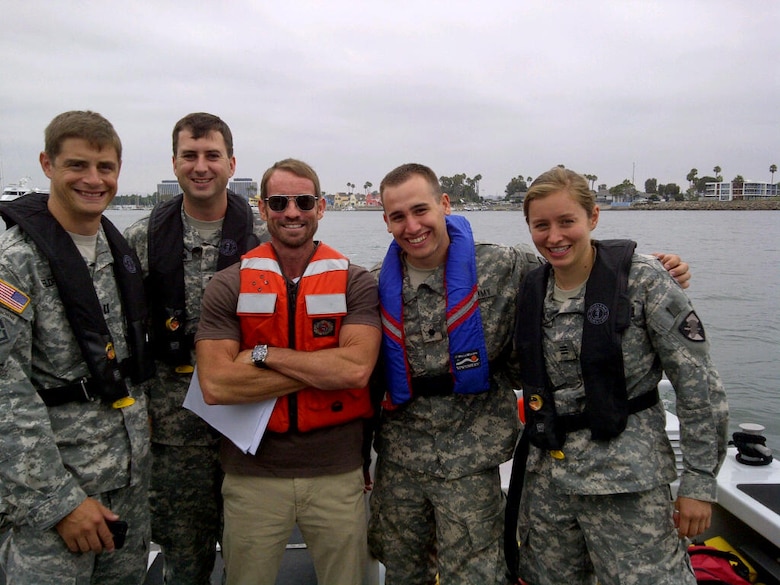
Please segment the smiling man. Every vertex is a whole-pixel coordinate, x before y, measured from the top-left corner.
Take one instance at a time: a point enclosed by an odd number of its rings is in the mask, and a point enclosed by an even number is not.
[[[110,122],[95,112],[71,111],[55,117],[47,128],[40,163],[50,182],[50,195],[31,194],[0,207],[9,229],[0,236],[0,442],[0,482],[5,515],[12,527],[0,555],[8,583],[110,583],[134,585],[144,580],[149,542],[148,486],[149,452],[146,399],[138,384],[154,373],[145,344],[146,311],[138,259],[103,213],[116,194],[121,162],[121,142]],[[118,520],[129,526],[123,547]]]
[[[442,584],[502,583],[503,569],[499,543],[503,521],[498,465],[511,457],[518,427],[517,410],[509,361],[514,325],[516,291],[523,276],[540,262],[529,247],[519,248],[474,242],[469,223],[461,216],[453,216],[449,199],[431,168],[415,163],[400,166],[386,175],[380,186],[385,223],[394,240],[381,266],[372,271],[378,276],[383,322],[382,366],[385,373],[383,412],[375,444],[378,456],[375,488],[371,498],[370,549],[387,567],[386,582],[421,585],[434,582],[437,573]]]
[[[182,408],[195,362],[193,338],[198,325],[204,288],[216,272],[238,261],[242,254],[269,237],[260,215],[253,213],[245,199],[228,191],[227,186],[236,169],[232,131],[222,119],[210,113],[190,113],[177,122],[172,133],[173,169],[183,193],[156,206],[149,217],[140,220],[126,230],[125,236],[141,261],[152,320],[153,344],[158,374],[149,388],[153,464],[150,495],[153,540],[164,548],[165,580],[168,585],[208,585],[214,566],[217,542],[221,537],[221,493],[222,474],[218,459],[219,435],[189,410]]]
[[[312,555],[319,584],[361,585],[367,558],[362,446],[364,422],[373,413],[367,383],[377,358],[381,336],[376,285],[368,272],[314,237],[326,206],[315,171],[301,160],[285,159],[268,168],[261,182],[260,214],[266,219],[271,239],[243,256],[241,263],[217,274],[206,289],[196,341],[199,377],[205,401],[210,404],[238,404],[278,397],[257,454],[247,454],[224,438],[220,457],[226,474],[223,488],[225,516],[224,553],[228,585],[273,585],[293,526],[297,523]]]

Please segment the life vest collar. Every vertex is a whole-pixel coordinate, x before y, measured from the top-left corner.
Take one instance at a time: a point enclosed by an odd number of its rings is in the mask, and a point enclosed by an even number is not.
[[[102,399],[112,403],[129,395],[124,379],[126,374],[135,382],[144,381],[154,374],[154,365],[147,350],[145,325],[147,318],[140,264],[136,255],[115,227],[105,216],[101,217],[101,225],[113,257],[113,269],[126,323],[126,339],[131,358],[121,365],[117,358],[112,338],[88,268],[72,239],[48,209],[48,194],[34,193],[2,206],[0,210],[9,227],[16,224],[32,239],[48,261],[69,323],[91,376],[91,387]]]
[[[437,387],[435,395],[446,393],[451,384],[451,392],[458,394],[476,394],[490,390],[490,373],[478,297],[478,284],[473,233],[467,220],[461,216],[453,215],[444,217],[450,241],[444,268],[444,284],[446,300],[446,319],[449,356],[448,382],[433,376],[429,381]],[[380,307],[383,330],[382,344],[386,365],[385,369],[389,392],[385,404],[385,408],[394,408],[409,401],[425,389],[426,383],[415,383],[412,378],[406,350],[406,341],[403,323],[403,294],[404,262],[402,248],[393,240],[383,262],[379,278]]]

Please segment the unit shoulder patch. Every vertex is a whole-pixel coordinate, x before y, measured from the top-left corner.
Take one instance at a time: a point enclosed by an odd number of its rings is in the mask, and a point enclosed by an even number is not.
[[[704,328],[702,323],[694,311],[690,311],[680,324],[679,329],[680,333],[687,339],[693,342],[705,342],[705,335]]]

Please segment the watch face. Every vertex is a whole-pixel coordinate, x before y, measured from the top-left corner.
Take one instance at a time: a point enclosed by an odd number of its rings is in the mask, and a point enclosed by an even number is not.
[[[267,345],[256,345],[252,351],[252,359],[255,366],[260,367],[265,367],[265,361],[267,354]]]

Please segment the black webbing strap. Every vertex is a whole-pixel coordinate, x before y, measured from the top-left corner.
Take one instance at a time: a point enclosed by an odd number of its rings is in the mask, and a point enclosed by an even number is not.
[[[628,400],[628,414],[634,414],[651,407],[658,403],[660,399],[659,393],[657,387],[647,392]],[[585,412],[576,414],[560,415],[557,418],[556,423],[560,422],[567,433],[587,428],[589,427],[589,420]]]
[[[517,536],[517,529],[519,510],[529,450],[529,440],[524,430],[515,450],[506,502],[504,529],[504,543],[505,559],[508,570],[507,574],[508,582],[514,585],[520,583],[519,574],[519,552]]]
[[[95,388],[91,379],[83,378],[80,380],[68,385],[52,388],[38,390],[38,394],[42,399],[45,405],[49,407],[59,406],[71,402],[89,402],[95,400],[95,397],[100,395],[99,388]]]
[[[65,385],[51,388],[39,389],[37,392],[46,406],[50,407],[59,406],[71,402],[91,402],[102,396],[102,389],[92,378],[82,377],[81,379]],[[124,378],[129,377],[132,366],[131,359],[126,359],[119,363],[119,370]]]
[[[452,375],[448,373],[434,376],[419,376],[411,378],[412,394],[413,397],[421,397],[444,396],[453,394],[454,386],[454,380]]]
[[[517,531],[518,517],[529,450],[529,440],[524,429],[517,446],[514,455],[506,504],[504,530],[504,548],[508,582],[514,585],[522,582],[519,578],[519,553],[517,537]],[[657,387],[654,389],[628,401],[629,414],[633,414],[654,406],[660,399]],[[567,415],[560,417],[564,422],[567,432],[588,428],[587,416],[582,415]]]
[[[447,396],[454,393],[454,378],[450,372],[444,374],[429,376],[417,376],[411,378],[412,398],[419,397]],[[507,361],[511,352],[511,344],[508,344],[495,359],[489,362],[489,370],[491,373],[499,370]]]

